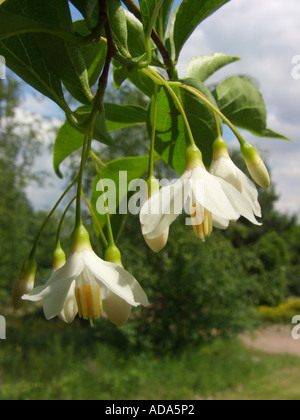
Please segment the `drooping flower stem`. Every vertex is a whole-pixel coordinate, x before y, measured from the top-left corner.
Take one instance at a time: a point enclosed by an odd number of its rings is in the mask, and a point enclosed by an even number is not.
[[[168,91],[174,100],[176,104],[178,107],[183,119],[187,134],[187,135],[190,145],[195,145],[195,142],[191,128],[187,117],[183,106],[181,102],[171,86],[171,83],[164,80],[159,74],[154,71],[149,67],[146,69],[141,70],[147,75],[147,76],[153,80],[156,85],[161,85],[165,87]]]
[[[57,246],[60,242],[60,237],[62,225],[63,223],[67,213],[72,205],[76,199],[76,195],[70,202],[63,213],[58,226],[56,236],[56,244]]]
[[[154,100],[153,122],[152,126],[151,143],[149,157],[149,161],[148,178],[153,177],[154,175],[154,164],[155,144],[156,130],[157,118],[158,102],[157,104],[158,96],[158,85],[155,85]]]
[[[95,214],[91,206],[84,193],[82,191],[82,197],[86,204],[97,227],[102,241],[105,248],[109,247],[108,246],[108,243],[103,231]]]
[[[90,156],[94,164],[98,177],[100,183],[101,183],[103,194],[103,198],[104,204],[106,211],[105,215],[106,217],[108,241],[107,241],[105,237],[105,242],[103,242],[106,248],[109,246],[115,246],[114,236],[113,234],[108,206],[107,200],[105,195],[104,190],[102,183],[102,179],[100,170],[98,164],[98,163],[95,158],[95,154],[90,152]]]
[[[74,180],[70,185],[63,193],[54,206],[46,218],[39,231],[34,242],[30,255],[30,258],[34,258],[36,253],[37,248],[42,234],[47,224],[55,212],[61,202],[66,195],[76,183],[77,181],[78,180]]]
[[[213,109],[212,112],[214,119],[216,127],[217,135],[217,136],[219,139],[222,135],[219,124],[217,117],[217,115],[215,111]]]
[[[169,82],[170,85],[175,87],[175,86],[186,90],[193,94],[201,100],[207,105],[208,105],[212,112],[215,114],[219,115],[226,125],[228,125],[237,138],[241,145],[242,146],[246,144],[247,143],[240,133],[236,128],[224,114],[216,107],[211,103],[205,95],[195,88],[180,82]]]

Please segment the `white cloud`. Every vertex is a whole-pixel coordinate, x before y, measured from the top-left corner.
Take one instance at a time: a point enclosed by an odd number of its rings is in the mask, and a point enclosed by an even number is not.
[[[57,129],[61,126],[63,121],[57,118],[46,118],[41,115],[36,113],[34,107],[30,113],[27,108],[19,107],[15,109],[15,114],[14,118],[17,122],[14,131],[16,135],[28,137],[32,131],[37,141],[41,144],[40,152],[36,158],[32,169],[32,173],[37,174],[42,173],[44,182],[41,187],[34,181],[29,182],[25,190],[26,195],[29,200],[35,209],[43,209],[48,210],[50,206],[54,205],[62,191],[65,183],[55,175],[53,169],[53,156],[50,150],[53,146]],[[52,114],[47,111],[46,105],[44,109],[48,117]],[[35,99],[33,99],[30,103],[35,104]]]

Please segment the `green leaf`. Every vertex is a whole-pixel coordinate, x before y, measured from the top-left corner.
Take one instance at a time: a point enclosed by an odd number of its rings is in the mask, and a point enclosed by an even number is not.
[[[107,51],[107,43],[103,41],[99,41],[98,43],[93,43],[93,44],[80,47],[80,50],[86,66],[88,73],[89,83],[90,87],[95,85],[99,78],[105,62]],[[84,37],[88,36],[90,32],[85,21],[81,20],[73,23],[74,31],[78,33]]]
[[[175,18],[174,27],[170,35],[173,40],[174,44],[175,52],[175,60],[177,61],[180,53],[185,43],[200,23],[204,20],[211,15],[222,6],[231,0],[183,0],[178,8],[175,12]]]
[[[54,146],[53,153],[53,163],[54,169],[57,175],[62,179],[63,176],[59,168],[60,164],[69,156],[75,151],[82,147],[83,143],[83,134],[74,128],[66,121],[60,129],[57,135]]]
[[[99,14],[99,4],[98,0],[70,0],[73,5],[78,9],[85,19],[86,22],[89,29],[92,29],[97,26],[98,22]]]
[[[139,20],[131,13],[129,11],[125,10],[126,19],[127,23],[128,39],[128,48],[129,52],[132,57],[139,57],[145,53],[145,40],[144,35],[143,26]]]
[[[73,32],[72,22],[68,0],[54,0],[50,2],[46,0],[24,0],[21,8],[18,0],[7,0],[0,6],[0,20],[1,28],[5,27],[11,37],[0,42],[0,48],[7,60],[8,66],[24,80],[45,95],[49,97],[57,103],[67,112],[68,108],[64,101],[61,86],[61,79],[75,98],[85,103],[89,103],[93,97],[89,88],[87,70],[79,49],[73,42],[79,39]],[[32,34],[21,34],[26,28],[26,32],[32,30]],[[7,28],[8,21],[11,25],[11,29]],[[71,42],[67,42],[67,33]],[[32,25],[35,20],[37,22],[36,26]],[[36,34],[39,30],[43,33]]]
[[[119,159],[108,163],[107,166],[101,169],[101,178],[104,180],[111,180],[116,187],[115,194],[116,202],[108,200],[110,211],[115,214],[111,214],[111,220],[113,232],[116,239],[119,237],[120,231],[127,216],[128,212],[128,201],[135,192],[128,192],[128,186],[132,181],[142,179],[147,174],[149,161],[149,156],[143,156],[141,157],[131,157]],[[99,180],[96,176],[93,186],[91,202],[93,210],[97,217],[100,226],[105,230],[106,224],[106,219],[105,215],[101,215],[98,211],[100,202],[100,208],[103,201],[101,197],[103,193],[97,187]],[[133,183],[133,190],[135,188],[136,183]],[[96,233],[98,233],[97,227],[95,226]]]
[[[114,86],[117,91],[128,77],[129,76],[129,72],[128,68],[121,66],[120,68],[118,63],[113,69],[113,74]]]
[[[154,90],[154,82],[148,77],[140,70],[131,70],[131,71],[127,68],[119,65],[119,63],[115,63],[114,62],[115,66],[113,70],[114,84],[115,89],[119,89],[123,82],[127,79],[144,94],[149,97],[153,96]]]
[[[131,105],[120,105],[109,103],[105,103],[105,111],[107,123],[107,127],[110,132],[114,131],[135,125],[146,124],[147,120],[147,110],[139,106]]]
[[[124,128],[135,125],[146,123],[147,115],[147,111],[141,107],[130,105],[103,104],[104,106],[106,121],[103,121],[104,114],[98,116],[94,132],[94,139],[99,141],[105,144],[112,145],[113,141],[108,132],[112,132]],[[59,168],[61,164],[65,159],[82,146],[85,132],[84,124],[88,119],[92,108],[88,106],[82,106],[76,110],[77,119],[79,119],[82,124],[82,129],[79,131],[66,121],[59,131],[54,144],[54,169],[58,176],[62,178],[62,174]]]
[[[205,165],[209,166],[211,162],[213,153],[212,146],[218,134],[214,116],[210,108],[206,104],[191,93],[185,90],[181,90],[181,97],[194,137],[196,143],[202,152]],[[183,79],[183,83],[195,88],[206,96],[207,99],[217,108],[219,108],[210,90],[200,81],[190,78]],[[223,125],[221,119],[218,117],[219,129],[222,133]]]
[[[93,100],[93,96],[90,90],[87,68],[79,47],[54,36],[45,34],[34,35],[39,49],[47,64],[57,75],[63,82],[65,86],[75,99],[82,103],[89,104]],[[58,29],[73,32],[73,26],[68,0],[53,0],[50,2],[47,0],[26,0],[26,12],[30,16],[34,16],[38,21],[47,22]]]
[[[98,114],[95,122],[93,134],[93,139],[98,141],[104,144],[112,146],[114,142],[108,131],[106,121],[105,109],[103,105],[102,108]],[[74,113],[75,118],[76,118],[80,125],[79,129],[80,129],[82,133],[85,133],[89,123],[90,117],[93,108],[92,104],[87,106],[80,106]]]
[[[161,6],[162,6],[163,0],[141,0],[139,1],[141,13],[143,25],[144,29],[145,37],[148,38],[152,35],[151,34],[155,21],[158,12]]]
[[[180,175],[184,172],[185,166],[185,153],[188,143],[183,119],[169,92],[164,88],[160,88],[158,95],[158,106],[156,132],[156,140],[155,147],[158,154]],[[174,91],[182,102],[197,145],[201,150],[203,154],[204,162],[207,166],[211,163],[212,155],[212,144],[217,136],[217,131],[213,115],[208,106],[192,94],[182,89],[174,88]],[[206,95],[209,100],[217,107],[216,103],[209,90],[199,81],[192,79],[187,79],[182,82],[196,88]],[[149,135],[152,131],[153,109],[154,102],[152,99],[148,113],[148,127]],[[219,128],[222,130],[221,123]]]
[[[189,64],[186,70],[186,78],[193,78],[203,82],[205,81],[217,71],[225,66],[234,62],[240,60],[240,58],[231,56],[221,53],[214,53],[216,54],[202,55],[193,58]]]
[[[120,0],[109,0],[108,4],[108,8],[109,14],[114,40],[121,52],[128,51],[128,38],[127,23],[125,11]]]
[[[130,54],[132,58],[138,57],[142,57],[145,53],[145,37],[144,33],[143,26],[139,20],[131,13],[129,11],[125,10],[126,19],[127,23],[128,39],[128,49]],[[151,47],[152,51],[156,51],[156,47],[153,41],[151,39]]]
[[[162,40],[165,38],[165,34],[167,30],[169,22],[169,20],[171,12],[174,2],[174,0],[164,0],[163,4],[159,10],[155,24],[155,28],[158,34]]]
[[[234,76],[227,79],[217,86],[213,93],[214,96],[222,113],[235,125],[251,132],[256,135],[266,137],[274,137],[283,139],[287,139],[286,137],[272,131],[267,128],[267,109],[262,95],[259,90],[251,81],[244,77],[238,76]]]
[[[63,93],[60,79],[46,63],[39,50],[34,36],[29,34],[15,36],[11,38],[0,41],[0,54],[4,56],[8,67],[27,83],[46,96],[55,102],[66,112],[68,112],[68,107],[65,101]],[[0,7],[0,33],[4,30],[10,33],[13,29],[17,34],[20,30],[31,27],[32,28],[46,27],[43,23],[38,22],[35,27],[32,20],[27,20],[27,18],[16,14],[20,9],[20,5],[18,1],[14,0],[7,0]]]

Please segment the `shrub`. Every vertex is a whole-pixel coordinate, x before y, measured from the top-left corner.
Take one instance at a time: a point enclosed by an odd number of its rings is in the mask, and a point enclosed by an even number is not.
[[[274,323],[291,323],[292,318],[296,315],[300,314],[300,299],[294,299],[283,303],[276,307],[262,306],[258,308],[258,312],[260,317],[262,321]]]

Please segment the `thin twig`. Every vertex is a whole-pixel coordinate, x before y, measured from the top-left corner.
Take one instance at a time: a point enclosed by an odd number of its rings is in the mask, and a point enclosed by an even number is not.
[[[151,36],[159,51],[160,52],[164,62],[167,71],[170,78],[173,79],[177,77],[176,73],[177,73],[175,68],[174,63],[168,51],[163,42],[159,36],[156,30],[153,28]],[[139,7],[135,2],[134,0],[122,0],[123,2],[131,13],[141,21],[142,21],[142,17],[141,12]]]

